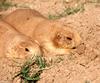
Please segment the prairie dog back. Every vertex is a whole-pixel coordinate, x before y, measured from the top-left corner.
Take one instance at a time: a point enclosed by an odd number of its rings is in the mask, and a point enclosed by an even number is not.
[[[39,23],[47,18],[44,17],[38,12],[34,10],[30,9],[18,9],[16,10],[5,17],[2,19],[9,24],[10,24],[17,29],[17,30],[25,35],[30,36],[32,35],[32,33],[38,24]]]

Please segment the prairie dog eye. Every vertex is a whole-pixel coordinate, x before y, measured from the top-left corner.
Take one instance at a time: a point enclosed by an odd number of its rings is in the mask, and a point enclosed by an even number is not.
[[[68,37],[65,38],[68,40],[72,40],[72,38]]]
[[[29,49],[27,48],[24,49],[26,50],[24,51],[29,52]]]

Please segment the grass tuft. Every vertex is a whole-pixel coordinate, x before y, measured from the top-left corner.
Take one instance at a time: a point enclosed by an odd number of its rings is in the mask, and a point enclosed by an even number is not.
[[[36,59],[36,61],[35,61],[39,68],[41,69],[46,67],[46,63],[45,59],[39,56],[37,56]]]
[[[26,62],[25,63],[22,67],[20,71],[14,78],[15,80],[16,77],[20,77],[24,82],[25,83],[36,83],[40,78],[41,73],[42,73],[46,66],[45,59],[44,58],[40,56],[36,56],[35,60],[33,61],[34,60],[29,60]],[[35,65],[39,68],[37,68],[38,70],[33,73],[32,74],[31,71],[31,69],[33,65]],[[30,72],[31,74],[30,76]]]
[[[14,6],[11,2],[6,2],[8,1],[4,0],[0,2],[0,10],[6,10],[11,7]]]
[[[80,4],[75,7],[71,7],[67,8],[61,13],[57,15],[49,15],[48,18],[50,19],[54,19],[52,20],[57,19],[58,19],[62,17],[63,17],[74,14],[80,12],[84,11],[85,9],[84,8],[84,4]]]

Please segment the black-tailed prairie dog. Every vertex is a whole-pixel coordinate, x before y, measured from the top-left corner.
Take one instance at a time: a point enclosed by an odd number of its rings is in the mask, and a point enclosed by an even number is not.
[[[73,30],[68,26],[66,26],[56,21],[52,21],[48,20],[49,21],[45,20],[47,21],[43,21],[39,24],[38,24],[33,33],[33,39],[36,40],[44,49],[46,53],[46,51],[49,52],[51,54],[69,54],[71,50],[76,48],[80,43],[81,39],[78,33],[74,30]]]
[[[41,53],[41,52],[38,45],[28,37],[23,35],[24,34],[21,34],[18,32],[13,28],[9,25],[2,21],[0,21],[0,57],[4,57],[15,58],[24,58],[22,59],[27,58],[34,56],[35,55],[40,55]]]
[[[81,39],[79,35],[76,31],[69,27],[62,24],[62,23],[52,20],[45,19],[42,15],[37,12],[36,13],[32,10],[28,9],[19,9],[5,17],[4,20],[6,22],[12,25],[13,26],[19,31],[28,36],[29,36],[34,40],[43,48],[43,52],[46,53],[50,54],[51,55],[62,54],[66,54],[70,53],[71,50],[76,47],[80,44],[80,41]]]

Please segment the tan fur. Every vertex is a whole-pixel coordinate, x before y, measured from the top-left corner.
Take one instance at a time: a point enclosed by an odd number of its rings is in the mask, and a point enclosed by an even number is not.
[[[49,55],[55,54],[53,55],[60,54],[66,54],[70,53],[71,50],[76,47],[80,44],[80,39],[81,41],[79,34],[75,31],[70,28],[70,27],[62,25],[60,22],[55,21],[51,21],[46,19],[42,16],[38,14],[38,16],[33,10],[25,9],[20,9],[22,10],[17,10],[9,15],[5,18],[4,19],[5,21],[15,27],[17,30],[30,37],[34,40],[40,45],[42,49],[45,54],[46,55],[51,54]],[[29,20],[26,19],[29,18]]]
[[[81,39],[78,33],[70,28],[70,27],[62,25],[62,24],[56,21],[44,21],[39,24],[37,26],[33,33],[33,39],[38,41],[40,45],[44,48],[44,50],[50,53],[51,54],[69,54],[72,49],[77,47],[80,43]]]
[[[36,54],[40,55],[41,53],[41,52],[37,44],[28,37],[23,35],[18,32],[13,28],[9,25],[5,23],[2,21],[0,21],[0,57],[4,57],[15,58],[24,58],[22,59],[27,58],[34,56]]]
[[[31,36],[35,28],[38,24],[40,22],[46,19],[38,12],[34,10],[28,9],[18,9],[16,10],[10,14],[3,18],[4,21],[10,24],[14,27],[20,32],[28,36]]]

